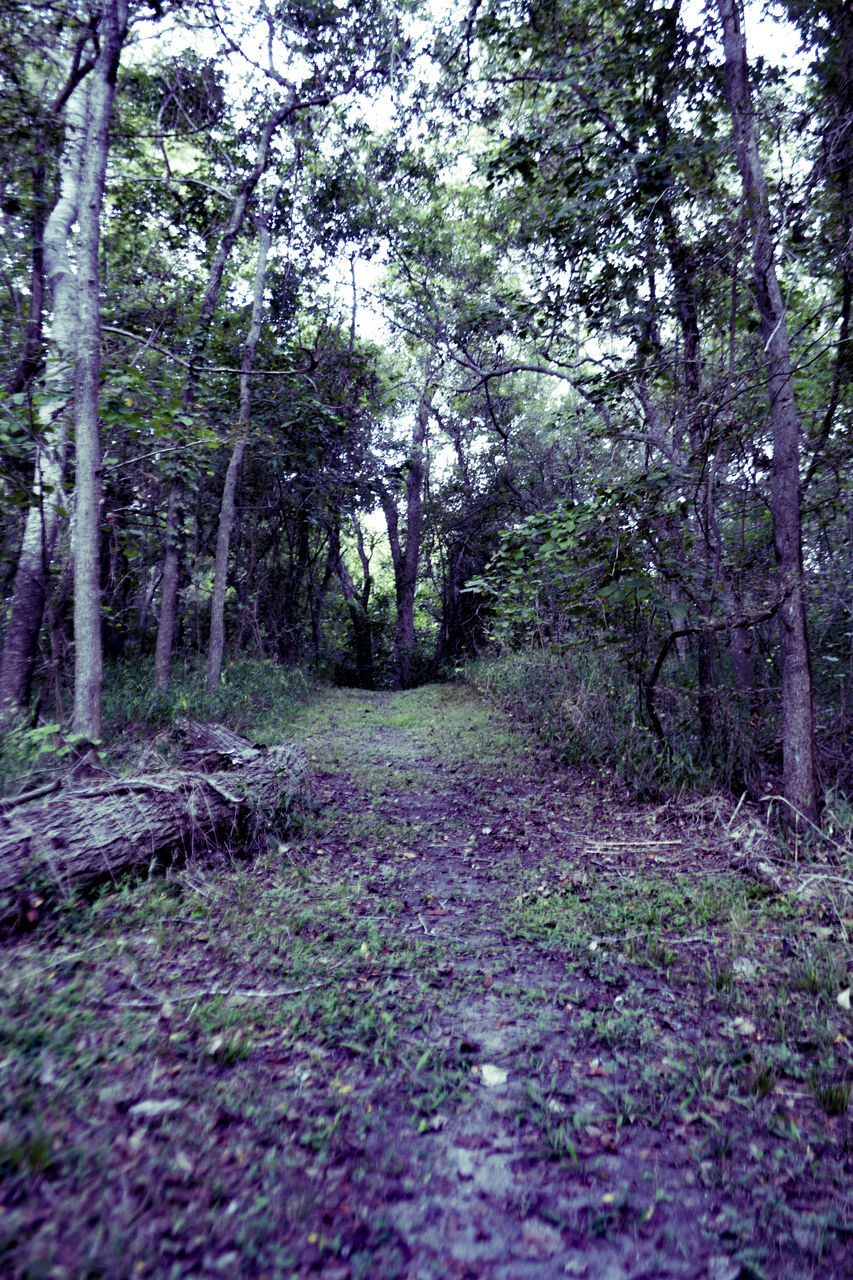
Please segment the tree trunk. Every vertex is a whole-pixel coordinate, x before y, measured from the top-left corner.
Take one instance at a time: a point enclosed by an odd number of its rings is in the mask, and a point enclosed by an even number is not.
[[[306,761],[300,749],[292,745],[258,747],[223,726],[186,722],[179,727],[192,746],[186,768],[120,779],[94,777],[65,784],[53,783],[18,798],[0,800],[0,915],[7,915],[9,890],[30,887],[43,897],[54,885],[64,890],[73,885],[85,885],[127,869],[198,852],[239,838],[243,847],[286,818],[287,813],[305,795]]]
[[[176,481],[170,487],[164,535],[165,547],[164,558],[160,577],[161,601],[156,642],[154,668],[154,686],[157,691],[164,691],[169,683],[172,648],[177,616],[177,601],[180,570],[179,530],[178,526],[183,489]]]
[[[213,258],[204,295],[192,337],[190,363],[182,398],[184,411],[193,408],[201,370],[199,363],[204,353],[215,313],[226,265],[235,241],[241,229],[252,194],[268,165],[273,137],[282,124],[294,110],[293,100],[289,100],[266,122],[259,141],[253,168],[233,198],[230,216]],[[169,681],[173,641],[177,615],[177,596],[180,571],[180,516],[184,484],[176,477],[171,484],[168,503],[161,594],[161,605],[156,646],[154,684],[159,691],[165,689]]]
[[[799,463],[799,421],[794,394],[785,308],[775,268],[767,186],[759,152],[750,87],[740,0],[717,0],[724,40],[726,95],[732,119],[734,142],[753,239],[753,271],[755,295],[764,339],[764,358],[773,440],[771,499],[775,556],[785,596],[780,613],[782,680],[783,784],[785,797],[795,813],[814,821],[817,811],[815,777],[813,695],[802,550]]]
[[[335,547],[335,568],[347,607],[350,619],[357,682],[359,687],[372,690],[375,686],[373,629],[368,609],[372,582],[361,528],[354,519],[363,571],[362,591],[358,592],[348,568],[340,552],[339,538]]]
[[[0,718],[9,719],[21,713],[28,701],[36,650],[43,617],[49,572],[65,500],[63,490],[77,343],[77,281],[69,250],[70,235],[78,216],[89,112],[89,83],[83,80],[70,95],[65,106],[65,139],[59,165],[60,192],[45,228],[44,245],[45,272],[51,292],[53,315],[39,410],[41,437],[37,444],[31,505],[27,513],[0,667]]]
[[[230,539],[234,522],[236,489],[248,440],[251,406],[251,373],[262,326],[267,262],[271,240],[270,219],[280,190],[279,186],[257,220],[258,250],[255,272],[253,303],[249,330],[243,350],[241,362],[238,420],[233,448],[226,473],[221,501],[216,543],[206,683],[207,691],[212,692],[219,683],[223,658],[225,638],[224,616]]]
[[[396,602],[395,653],[395,687],[402,689],[410,686],[415,643],[414,624],[414,607],[422,537],[422,511],[425,450],[430,408],[430,394],[427,386],[419,401],[409,453],[406,463],[406,531],[405,544],[401,546],[399,536],[399,516],[392,496],[385,491],[380,497],[385,516],[394,571]]]
[[[103,676],[100,563],[101,450],[98,417],[100,369],[100,295],[99,272],[100,224],[109,148],[109,134],[117,72],[128,23],[127,0],[113,0],[104,7],[99,26],[100,46],[90,89],[90,113],[80,194],[78,260],[78,319],[75,382],[75,506],[73,527],[75,674],[72,732],[94,742],[100,738]]]

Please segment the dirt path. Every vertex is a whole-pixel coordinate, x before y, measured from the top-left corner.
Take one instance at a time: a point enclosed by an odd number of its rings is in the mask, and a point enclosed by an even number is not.
[[[402,1125],[395,1149],[399,1184],[368,1180],[403,1242],[404,1274],[416,1277],[600,1277],[703,1276],[719,1280],[754,1274],[842,1274],[851,1221],[841,1120],[821,1136],[822,1159],[841,1156],[835,1169],[810,1178],[816,1159],[801,1139],[800,1167],[785,1167],[788,1152],[768,1151],[796,1127],[789,1111],[779,1132],[779,1107],[755,1097],[757,962],[739,949],[731,927],[749,930],[749,889],[734,877],[718,831],[691,812],[631,805],[608,785],[550,771],[535,754],[499,738],[496,752],[483,754],[482,709],[470,706],[472,754],[447,763],[429,718],[418,724],[407,700],[346,695],[363,716],[373,779],[361,802],[378,816],[373,833],[367,827],[358,852],[391,870],[385,883],[400,899],[398,930],[434,939],[443,979],[427,1020],[436,1057],[461,1059],[471,1074],[464,1094],[436,1111],[416,1138]],[[345,852],[354,786],[345,769],[347,745],[331,700],[328,739],[317,733],[313,743],[333,743],[342,769],[323,776],[319,796],[326,807],[325,840]],[[689,900],[677,903],[673,917],[690,921],[690,894],[703,895],[702,911],[716,927],[684,942],[655,909],[654,897],[671,887]],[[603,893],[627,900],[609,919],[574,910],[574,928],[558,927],[561,899],[590,900]],[[806,1101],[802,1091],[781,1088],[785,1106]],[[738,1017],[737,984],[751,1017]],[[464,743],[466,727],[457,723],[457,743]],[[806,1106],[822,1131],[818,1108]]]
[[[438,686],[399,695],[339,691],[317,696],[293,728],[314,768],[313,818],[252,866],[191,865],[164,883],[124,886],[69,914],[51,947],[21,939],[9,950],[1,1001],[0,1096],[17,1099],[0,1120],[0,1275],[324,1277],[328,1280],[543,1280],[570,1275],[598,1280],[848,1276],[853,1255],[853,1165],[848,1122],[851,1016],[837,998],[851,981],[844,915],[766,888],[731,867],[735,828],[726,829],[710,806],[636,806],[609,781],[554,770],[523,734],[465,689]]]

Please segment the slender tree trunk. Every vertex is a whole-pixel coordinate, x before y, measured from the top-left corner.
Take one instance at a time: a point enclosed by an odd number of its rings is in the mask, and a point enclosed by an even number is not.
[[[372,585],[369,569],[369,561],[364,547],[363,534],[358,522],[354,519],[363,571],[362,590],[358,591],[340,551],[339,535],[335,540],[335,568],[349,613],[352,630],[356,675],[360,687],[372,690],[375,686],[373,630],[368,610],[369,598]]]
[[[69,250],[70,235],[78,216],[89,112],[89,82],[84,80],[70,95],[65,105],[65,141],[59,164],[60,194],[45,226],[44,245],[45,272],[51,293],[53,314],[39,410],[41,437],[36,446],[32,500],[26,518],[0,667],[0,716],[7,719],[20,713],[28,702],[36,648],[43,618],[49,571],[65,501],[63,489],[77,349],[77,281]]]
[[[257,220],[258,252],[255,271],[253,303],[249,330],[242,353],[239,398],[238,422],[233,446],[226,473],[221,501],[216,543],[206,683],[207,691],[213,691],[219,683],[223,658],[225,638],[224,616],[230,539],[235,517],[235,500],[237,486],[249,435],[251,404],[251,373],[262,328],[266,271],[271,240],[270,219],[281,187],[277,189]]]
[[[381,499],[388,532],[395,578],[396,606],[395,649],[395,687],[406,688],[410,685],[415,644],[414,621],[414,607],[422,537],[422,512],[425,448],[430,408],[429,392],[426,388],[418,405],[406,473],[406,533],[404,546],[400,544],[398,512],[390,494],[385,494]]]
[[[164,557],[160,576],[161,600],[155,651],[154,672],[154,687],[159,691],[165,690],[169,682],[172,650],[177,614],[177,601],[180,570],[180,557],[178,524],[183,488],[177,481],[173,481],[169,494],[164,535],[165,547]]]
[[[278,129],[295,109],[292,97],[265,124],[259,141],[253,168],[232,201],[231,214],[215,253],[191,343],[190,369],[187,375],[182,401],[184,410],[191,409],[194,404],[200,372],[200,362],[203,357],[215,313],[226,265],[235,241],[243,224],[251,197],[269,162],[272,141]],[[177,597],[180,572],[180,540],[181,510],[184,487],[180,478],[176,477],[170,487],[164,541],[165,545],[161,592],[161,604],[155,658],[154,685],[159,690],[165,689],[169,681],[172,649],[177,617]]]
[[[799,462],[799,420],[794,394],[785,307],[775,269],[767,187],[759,151],[750,86],[740,0],[717,0],[725,48],[725,89],[733,124],[734,143],[753,239],[753,271],[755,295],[764,339],[764,357],[773,439],[771,499],[775,556],[785,596],[780,615],[782,678],[783,782],[785,797],[795,811],[814,821],[816,814],[813,695],[802,550]]]
[[[100,367],[100,293],[99,270],[100,224],[109,149],[109,132],[119,61],[128,26],[127,0],[113,0],[104,6],[99,27],[100,48],[92,76],[89,125],[80,194],[78,258],[78,334],[75,379],[75,504],[73,533],[74,585],[75,685],[72,724],[74,733],[94,742],[100,738],[103,673],[100,565],[100,511],[102,488],[101,454],[98,418]]]

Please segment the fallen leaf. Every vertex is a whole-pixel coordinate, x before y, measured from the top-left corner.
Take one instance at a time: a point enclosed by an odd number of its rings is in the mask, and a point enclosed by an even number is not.
[[[488,1087],[494,1087],[502,1085],[506,1083],[508,1078],[508,1072],[507,1070],[488,1063],[481,1064],[480,1072],[482,1083]]]
[[[849,987],[840,992],[837,997],[838,1004],[843,1008],[847,1010],[851,1010],[851,988]]]
[[[707,1275],[709,1280],[736,1280],[742,1273],[741,1264],[726,1256],[715,1256],[708,1259]]]
[[[177,1099],[149,1099],[138,1102],[129,1108],[130,1115],[139,1118],[153,1118],[163,1115],[175,1113],[183,1109],[184,1103]]]
[[[728,1028],[732,1032],[746,1036],[750,1036],[754,1034],[756,1030],[755,1024],[748,1018],[740,1016],[732,1020]]]

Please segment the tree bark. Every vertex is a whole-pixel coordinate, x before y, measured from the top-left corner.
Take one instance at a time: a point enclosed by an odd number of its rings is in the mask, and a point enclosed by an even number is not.
[[[185,722],[180,728],[191,746],[187,767],[121,779],[93,777],[83,781],[50,784],[22,797],[0,801],[0,896],[19,887],[31,886],[42,895],[47,891],[95,882],[124,870],[222,846],[238,837],[243,845],[257,839],[266,826],[275,826],[304,795],[307,775],[304,754],[294,745],[259,747],[222,726]],[[8,904],[0,902],[0,915]]]
[[[100,46],[90,86],[90,112],[81,185],[78,246],[78,315],[74,418],[75,434],[75,505],[73,530],[75,674],[72,732],[93,742],[100,738],[103,676],[100,563],[101,450],[98,418],[99,398],[101,323],[99,270],[100,224],[109,149],[109,134],[119,61],[128,26],[127,0],[113,0],[104,7],[99,26]]]
[[[0,666],[0,718],[10,719],[21,713],[28,703],[36,649],[44,612],[48,576],[65,502],[63,491],[77,344],[77,280],[68,246],[79,209],[89,112],[89,83],[85,80],[73,90],[65,105],[65,138],[59,165],[60,193],[46,224],[44,238],[45,271],[52,298],[53,315],[38,415],[42,434],[36,446],[32,500],[26,518]]]
[[[773,439],[771,496],[775,557],[785,596],[780,613],[782,676],[783,789],[795,817],[799,812],[813,822],[816,816],[813,694],[802,549],[799,462],[799,419],[794,394],[785,306],[775,268],[767,186],[759,150],[750,85],[740,0],[717,0],[725,48],[725,89],[732,121],[736,156],[753,237],[753,273],[755,297],[764,339],[764,362]]]

